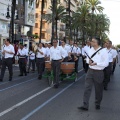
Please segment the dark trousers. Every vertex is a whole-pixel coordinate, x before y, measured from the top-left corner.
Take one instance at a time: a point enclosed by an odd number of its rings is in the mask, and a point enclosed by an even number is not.
[[[85,60],[83,59],[86,59],[82,56],[83,67],[85,70]]]
[[[111,73],[112,63],[109,63],[108,68],[107,66],[104,70],[104,82],[103,80],[104,84],[104,87],[107,87],[110,80]]]
[[[85,89],[84,93],[83,102],[84,107],[88,108],[89,106],[89,101],[92,90],[92,87],[94,83],[95,91],[95,103],[96,105],[100,105],[102,100],[103,94],[103,84],[104,74],[102,70],[101,71],[99,70],[95,70],[89,69],[86,76],[85,83]]]
[[[55,84],[59,84],[60,74],[60,68],[61,62],[60,64],[59,60],[54,61],[53,59],[52,63],[52,67],[53,71],[54,79]]]
[[[2,61],[1,76],[0,78],[3,79],[5,73],[6,67],[8,67],[9,75],[9,79],[12,79],[13,73],[13,68],[12,63],[13,65],[13,59],[11,58],[3,58]]]
[[[77,56],[78,59],[75,61],[75,72],[78,73],[78,67],[79,57]]]
[[[116,59],[114,63],[113,62],[112,73],[114,73],[116,66]]]
[[[23,73],[26,74],[26,58],[19,58],[19,64],[20,74],[23,75]]]
[[[32,70],[35,71],[35,59],[33,60],[29,59],[29,62],[28,71],[28,73],[32,64]]]
[[[44,69],[45,59],[43,58],[37,58],[36,60],[36,64],[39,76],[40,77],[42,77],[43,69]]]
[[[85,62],[85,72],[87,73],[89,66],[90,65]]]

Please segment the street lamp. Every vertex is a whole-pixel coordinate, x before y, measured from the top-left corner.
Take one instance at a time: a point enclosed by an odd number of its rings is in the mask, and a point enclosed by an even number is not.
[[[6,18],[9,19],[11,18],[10,27],[11,31],[9,29],[9,38],[10,36],[10,32],[12,31],[12,37],[11,35],[12,39],[12,44],[14,41],[14,17],[13,13],[14,15],[14,10],[12,6],[12,8],[11,17],[10,14],[9,5],[8,5]],[[18,21],[19,21],[18,12],[17,10],[16,14],[17,12],[15,20]]]

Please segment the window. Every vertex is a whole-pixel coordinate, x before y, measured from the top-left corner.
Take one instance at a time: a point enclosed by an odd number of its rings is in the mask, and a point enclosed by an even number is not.
[[[45,33],[42,33],[41,36],[42,39],[45,39]]]
[[[36,18],[38,18],[38,13],[36,13]]]
[[[38,33],[36,33],[34,34],[38,36]]]
[[[35,23],[35,28],[38,28],[38,23]]]

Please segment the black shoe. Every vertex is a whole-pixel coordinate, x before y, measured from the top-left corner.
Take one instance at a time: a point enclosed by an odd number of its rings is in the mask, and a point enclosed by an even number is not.
[[[9,81],[12,81],[12,78],[9,78]]]
[[[26,72],[29,73],[29,71]]]
[[[54,88],[58,88],[59,86],[59,84],[55,84],[54,87]]]
[[[1,80],[0,78],[0,82],[3,82],[2,78]]]
[[[27,76],[27,73],[25,73],[25,76]]]
[[[107,87],[104,87],[104,90],[107,91],[108,90]]]
[[[83,106],[77,108],[80,110],[87,111],[88,111],[88,108],[87,108]]]
[[[95,109],[96,107],[96,110],[99,110],[100,109],[100,105],[96,105]]]
[[[41,80],[42,78],[43,77],[39,76],[38,79]]]
[[[23,74],[18,75],[21,76],[23,76]]]

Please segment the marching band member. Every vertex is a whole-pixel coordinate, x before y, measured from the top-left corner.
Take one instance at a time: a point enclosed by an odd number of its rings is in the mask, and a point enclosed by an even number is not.
[[[88,70],[88,66],[89,66],[87,62],[86,61],[87,55],[89,52],[91,48],[90,44],[91,44],[89,40],[87,40],[86,45],[84,48],[84,52],[85,64],[85,70],[86,74]]]
[[[115,57],[116,55],[115,60],[113,63],[113,66],[112,73],[113,75],[116,67],[116,63],[118,63],[118,55],[117,51],[114,46],[112,47]]]
[[[76,42],[74,44],[74,49],[73,50],[75,54],[75,58],[76,56],[77,58],[75,61],[75,72],[78,73],[78,66],[79,58],[81,54],[81,51]]]
[[[87,62],[89,65],[89,69],[86,76],[85,83],[85,89],[83,99],[83,106],[79,107],[78,108],[78,109],[86,111],[89,109],[89,101],[92,90],[92,87],[94,83],[95,89],[95,105],[97,106],[95,106],[97,110],[99,110],[103,95],[103,87],[104,73],[103,71],[106,66],[108,66],[108,54],[106,50],[100,47],[100,38],[96,38],[96,37],[92,39],[92,47],[88,53]]]
[[[4,81],[3,80],[4,75],[6,68],[7,67],[8,67],[9,73],[9,81],[12,81],[13,71],[13,65],[12,67],[13,61],[13,57],[15,53],[15,51],[13,45],[10,44],[10,40],[8,39],[7,39],[4,41],[5,43],[4,47],[3,45],[2,53],[4,57],[3,56],[2,63],[1,74],[0,78],[0,82]]]
[[[107,48],[103,48],[107,51],[109,58],[109,64],[104,70],[104,90],[107,90],[108,84],[110,82],[110,78],[112,70],[112,65],[115,60],[115,56],[116,57],[112,48],[111,49],[112,43],[110,40],[106,42],[106,44]]]
[[[42,75],[44,68],[45,61],[46,49],[44,48],[42,43],[39,43],[39,44],[38,48],[36,52],[37,52],[36,57],[36,64],[39,76],[38,77],[39,81],[40,80],[42,79]]]
[[[55,84],[54,87],[57,88],[59,87],[59,82],[60,68],[61,62],[64,60],[65,56],[64,49],[60,46],[57,45],[58,41],[57,40],[53,40],[53,47],[50,48],[50,61],[53,63],[51,63],[53,71],[54,76],[54,80]]]
[[[74,53],[73,49],[74,47],[73,42],[74,41],[70,40],[70,55],[71,57],[70,62],[74,62]]]
[[[35,55],[34,50],[31,49],[33,48],[31,48],[28,54],[29,58],[29,63],[28,70],[28,74],[31,66],[32,63],[32,71],[35,72]]]
[[[61,40],[61,45],[62,47],[65,51],[65,56],[67,57],[65,57],[63,62],[67,62],[70,56],[70,47],[67,45],[66,44],[64,40]]]
[[[18,76],[23,76],[23,72],[25,75],[26,76],[27,76],[26,67],[26,56],[28,56],[28,54],[26,50],[23,45],[24,44],[20,44],[20,48],[18,50],[17,54],[19,58],[19,63],[20,75]]]

